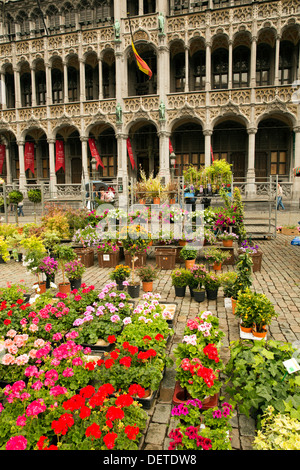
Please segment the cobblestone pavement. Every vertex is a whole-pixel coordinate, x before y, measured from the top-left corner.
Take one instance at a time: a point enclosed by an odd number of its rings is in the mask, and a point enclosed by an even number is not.
[[[294,237],[279,234],[274,240],[257,240],[263,255],[261,271],[253,274],[253,288],[265,294],[274,304],[279,315],[272,323],[269,329],[268,339],[290,342],[300,339],[300,246],[292,246],[291,241]],[[222,355],[225,363],[229,353],[228,347],[231,341],[239,339],[239,332],[237,320],[232,313],[231,308],[225,308],[223,293],[220,289],[217,301],[206,301],[198,305],[190,296],[188,292],[185,298],[175,297],[174,290],[171,284],[171,271],[162,270],[154,284],[154,291],[160,293],[162,300],[176,302],[178,306],[174,326],[175,333],[172,337],[168,346],[170,355],[182,338],[182,334],[188,318],[192,318],[201,311],[209,310],[219,318],[221,329],[226,333],[223,340]],[[157,396],[148,412],[149,418],[141,448],[149,451],[156,450],[168,450],[168,433],[172,426],[171,414],[173,393],[175,382],[175,370],[170,367],[166,372]],[[232,422],[233,430],[231,438],[233,449],[242,450],[251,450],[251,445],[255,432],[255,421],[242,415],[237,412]],[[11,261],[6,264],[0,264],[0,287],[4,287],[8,281],[13,283],[23,280],[25,285],[30,288],[35,280],[33,276],[27,274],[21,263]],[[99,289],[109,280],[110,269],[99,268],[96,257],[94,266],[87,269],[83,279],[85,283]],[[300,212],[291,213],[280,213],[279,223],[297,223],[300,218]],[[234,266],[224,266],[223,271],[232,270]],[[149,261],[154,260],[149,253]]]

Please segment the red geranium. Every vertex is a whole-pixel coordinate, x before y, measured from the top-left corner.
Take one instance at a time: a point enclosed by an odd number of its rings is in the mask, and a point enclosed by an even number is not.
[[[118,397],[117,396],[116,403],[115,401],[116,406],[125,407],[130,406],[133,402],[133,398],[128,394],[123,394]]]
[[[92,441],[94,437],[95,438],[97,439],[101,437],[101,433],[100,426],[96,423],[94,423],[88,427],[87,428],[85,434],[87,437],[92,436]]]
[[[116,337],[114,335],[110,335],[109,337],[108,335],[107,341],[111,344],[115,342],[116,341]]]
[[[103,437],[103,440],[105,444],[108,449],[113,449],[114,447],[116,438],[118,437],[116,433],[112,432],[107,434]]]
[[[135,440],[139,432],[139,427],[135,426],[131,426],[129,425],[125,427],[125,432],[127,436],[130,440]]]
[[[106,415],[107,419],[114,420],[119,419],[123,419],[125,415],[124,416],[124,412],[121,408],[113,406],[112,406],[110,407],[109,407],[106,413]]]
[[[129,368],[131,364],[131,357],[127,356],[126,356],[122,358],[121,358],[119,362],[120,364],[125,366],[125,367]]]

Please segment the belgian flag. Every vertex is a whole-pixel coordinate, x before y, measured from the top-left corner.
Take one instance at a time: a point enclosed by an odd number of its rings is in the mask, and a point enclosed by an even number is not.
[[[136,59],[137,65],[139,69],[140,70],[144,73],[149,76],[149,80],[150,80],[152,76],[152,72],[150,68],[147,64],[139,55],[134,45],[130,19],[129,17],[129,23],[131,38],[131,44],[134,55]]]

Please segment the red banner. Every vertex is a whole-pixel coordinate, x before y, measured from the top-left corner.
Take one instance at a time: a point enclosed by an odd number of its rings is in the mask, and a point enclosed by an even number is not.
[[[2,174],[4,161],[5,161],[5,150],[6,148],[4,144],[0,144],[0,174]]]
[[[212,147],[211,145],[211,159],[213,163],[214,161],[214,159]]]
[[[170,154],[174,152],[171,141],[171,139],[169,139],[169,150]]]
[[[34,143],[30,142],[25,142],[24,160],[25,166],[25,171],[29,169],[34,175]]]
[[[133,170],[135,166],[137,169],[137,166],[134,159],[133,154],[131,143],[129,138],[127,138],[127,149],[131,164]]]
[[[65,172],[65,161],[64,146],[64,142],[60,140],[56,140],[56,155],[55,172],[57,172],[61,167]]]
[[[103,169],[104,167],[104,165],[101,159],[98,151],[96,146],[95,139],[93,138],[88,138],[89,146],[91,152],[92,158],[93,156],[96,160],[97,164],[97,170],[99,166],[100,165]]]

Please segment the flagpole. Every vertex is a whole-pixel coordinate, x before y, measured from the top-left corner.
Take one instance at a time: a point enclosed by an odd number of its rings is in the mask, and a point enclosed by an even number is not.
[[[41,10],[40,0],[36,0],[37,2],[37,4],[41,14],[44,26],[47,37],[48,35],[48,31],[44,16],[42,9]]]

